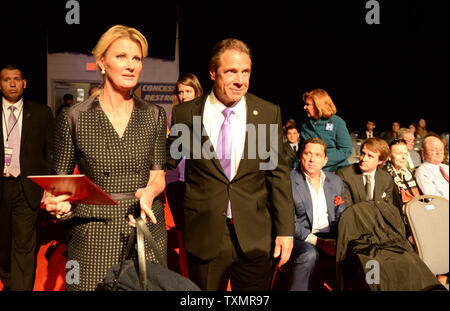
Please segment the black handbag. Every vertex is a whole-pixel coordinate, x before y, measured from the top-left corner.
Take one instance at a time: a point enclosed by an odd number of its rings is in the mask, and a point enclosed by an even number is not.
[[[157,247],[154,238],[142,219],[140,217],[136,219],[136,230],[132,230],[124,254],[120,263],[112,266],[108,271],[103,281],[98,284],[95,290],[98,291],[200,291],[200,288],[190,280],[179,274],[167,268]],[[146,238],[154,252],[159,264],[145,260],[145,252],[144,237]],[[137,262],[131,260],[127,260],[134,241],[135,233],[137,241]]]

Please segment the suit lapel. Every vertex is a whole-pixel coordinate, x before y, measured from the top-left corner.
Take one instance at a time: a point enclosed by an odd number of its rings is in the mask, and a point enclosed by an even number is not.
[[[359,202],[366,201],[366,192],[364,184],[364,179],[363,174],[358,165],[359,164],[355,164],[354,166],[355,172],[354,179],[355,177],[355,184],[357,188],[357,193],[359,197],[357,201],[355,202]]]
[[[377,200],[382,198],[383,194],[383,189],[385,189],[385,187],[383,185],[383,178],[380,173],[378,169],[377,170],[375,173],[375,189],[373,190],[373,194],[374,200]]]
[[[192,139],[193,137],[191,148],[191,158],[195,159],[193,156],[196,151],[201,153],[195,157],[201,156],[199,158],[203,158],[202,153],[202,149],[205,144],[209,142],[214,154],[211,160],[214,165],[219,172],[222,177],[228,182],[228,179],[219,161],[209,136],[206,131],[203,124],[203,118],[205,105],[208,95],[203,95],[192,107],[191,112],[192,128]],[[197,133],[194,129],[198,128],[196,127],[194,121],[194,117],[200,117],[199,121],[200,123],[200,133]],[[209,161],[208,159],[202,159],[205,161]]]
[[[26,140],[28,134],[31,128],[31,124],[32,120],[31,115],[32,117],[32,112],[29,106],[25,100],[24,99],[23,108],[22,128],[21,137],[21,147],[23,146]]]
[[[307,184],[304,174],[300,170],[300,174],[296,174],[296,183],[297,193],[300,194],[301,200],[303,201],[305,208],[306,214],[311,225],[312,227],[313,221],[313,211],[311,195],[310,190]]]
[[[286,152],[289,157],[295,157],[297,152],[294,151],[289,142],[287,142],[284,144]]]
[[[330,226],[331,224],[335,219],[334,204],[334,195],[332,187],[332,185],[329,180],[329,178],[325,178],[324,187],[324,191],[327,204],[328,218]]]
[[[256,131],[256,135],[255,140],[258,134],[257,132],[258,116],[259,114],[256,108],[257,104],[250,98],[246,95],[246,113],[247,117],[246,124],[247,125],[251,124],[255,126]],[[246,163],[249,159],[248,148],[248,142],[249,138],[248,136],[248,132],[246,129],[243,155],[239,163],[238,169],[235,178],[239,178],[241,174],[245,173],[245,168],[247,167]],[[257,150],[252,151],[257,153]],[[254,146],[257,148],[257,145]]]
[[[2,157],[4,157],[4,150],[3,152],[4,146],[4,141],[3,126],[3,122],[5,122],[5,119],[3,109],[3,105],[0,105],[0,110],[2,114],[2,130],[0,131],[1,133],[1,139],[0,143],[1,151],[3,155]]]

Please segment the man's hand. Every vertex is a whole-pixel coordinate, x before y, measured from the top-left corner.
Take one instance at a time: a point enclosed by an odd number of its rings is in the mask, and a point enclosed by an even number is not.
[[[277,236],[275,241],[274,258],[277,258],[281,255],[278,265],[280,267],[285,264],[289,260],[293,246],[293,237],[291,236]]]

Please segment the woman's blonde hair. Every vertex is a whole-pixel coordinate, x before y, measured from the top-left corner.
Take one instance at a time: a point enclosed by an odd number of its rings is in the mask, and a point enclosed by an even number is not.
[[[337,113],[337,109],[334,103],[329,95],[325,90],[321,89],[315,89],[309,92],[305,92],[302,96],[302,100],[306,103],[307,99],[311,99],[318,112],[319,118],[327,120]]]
[[[148,54],[148,42],[144,35],[136,29],[134,28],[123,25],[116,25],[109,28],[100,38],[96,45],[92,51],[92,53],[95,58],[98,70],[101,70],[99,63],[100,59],[104,56],[109,48],[113,42],[120,38],[126,37],[136,42],[140,45],[142,53],[142,58],[145,58]],[[92,95],[95,96],[101,94],[102,88],[98,91],[97,91]]]

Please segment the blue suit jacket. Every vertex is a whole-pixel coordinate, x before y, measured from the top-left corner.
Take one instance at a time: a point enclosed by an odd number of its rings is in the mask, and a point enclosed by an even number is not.
[[[312,230],[313,218],[313,211],[311,195],[303,171],[299,170],[290,172],[295,212],[295,239],[305,240]],[[330,228],[331,236],[337,237],[337,227],[340,216],[346,207],[345,202],[335,206],[334,202],[337,196],[341,196],[342,200],[344,199],[344,184],[339,176],[338,176],[333,173],[324,171],[326,177],[324,183],[324,191],[326,199],[328,212],[328,219]]]

